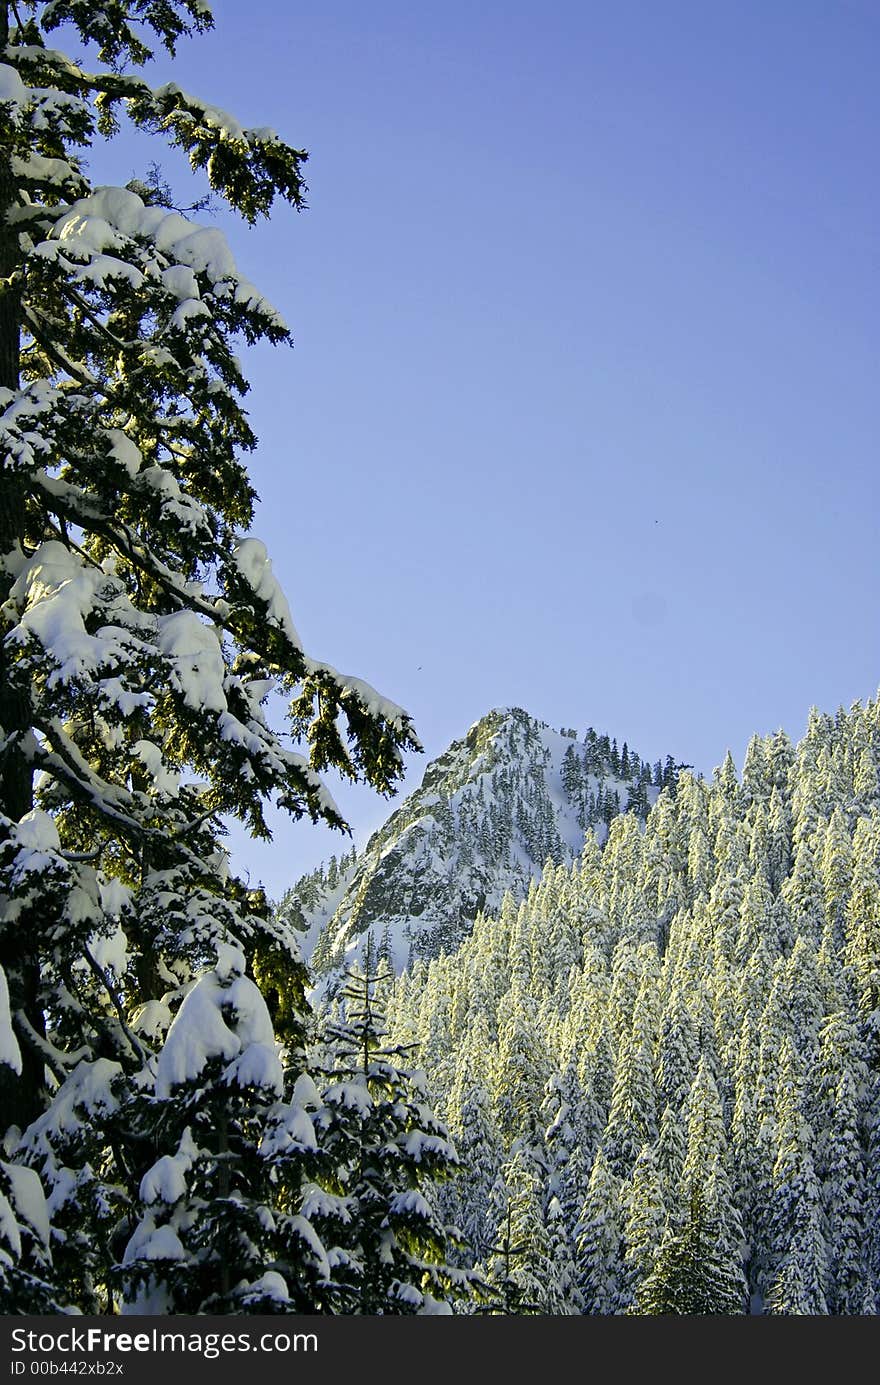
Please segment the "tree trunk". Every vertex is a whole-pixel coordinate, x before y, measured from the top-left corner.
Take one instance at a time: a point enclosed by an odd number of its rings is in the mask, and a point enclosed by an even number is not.
[[[5,627],[0,621],[0,734],[6,742],[0,761],[0,812],[15,823],[33,808],[33,779],[31,767],[19,747],[19,737],[32,724],[29,691],[14,680],[4,645]],[[14,391],[19,388],[20,320],[20,291],[8,282],[19,266],[18,234],[8,225],[7,214],[16,199],[9,147],[0,148],[0,387]],[[34,1031],[44,1035],[44,1018],[39,1003],[40,960],[28,943],[26,927],[4,927],[0,917],[0,961],[7,975],[12,1013],[24,1011]],[[7,1067],[0,1067],[0,1126],[8,1123],[25,1126],[41,1111],[45,1077],[42,1057],[19,1034],[24,1069],[19,1079]],[[19,549],[24,540],[26,523],[26,482],[12,470],[9,457],[0,456],[0,558]],[[5,49],[9,36],[9,5],[3,2],[0,6],[0,48]],[[0,573],[0,604],[7,601],[13,578],[4,568]],[[0,825],[0,843],[5,834]]]

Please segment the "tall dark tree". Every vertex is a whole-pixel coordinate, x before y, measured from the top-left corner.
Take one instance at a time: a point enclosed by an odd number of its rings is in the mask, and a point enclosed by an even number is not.
[[[173,55],[179,41],[213,25],[205,0],[58,0],[48,5],[0,2],[0,672],[0,963],[7,979],[22,1072],[0,1066],[0,1108],[11,1127],[43,1123],[9,1158],[29,1157],[65,1205],[56,1180],[90,1175],[122,1220],[98,1257],[110,1263],[134,1218],[149,1156],[126,1116],[190,987],[228,944],[240,948],[281,1029],[303,1002],[303,976],[291,928],[271,920],[265,898],[228,874],[220,815],[238,817],[255,836],[269,836],[263,805],[272,796],[290,815],[344,825],[320,777],[330,767],[389,793],[402,770],[401,751],[416,744],[408,716],[366,686],[305,654],[263,544],[249,533],[256,497],[242,459],[256,442],[241,401],[248,387],[236,354],[239,342],[290,340],[282,318],[237,268],[223,237],[168,206],[160,177],[125,188],[91,184],[98,143],[125,122],[181,149],[215,195],[250,222],[268,214],[277,200],[302,208],[304,152],[169,83],[153,89],[140,73],[158,46]],[[51,1111],[73,1079],[77,1110],[119,1111],[115,1129],[98,1120],[76,1141]],[[268,701],[274,689],[289,702],[289,731],[273,726]],[[69,1224],[55,1247],[103,1243]],[[95,1309],[104,1301],[93,1273],[78,1306]],[[94,54],[94,71],[59,50],[65,36],[75,50]],[[80,1166],[59,1163],[61,1144]]]

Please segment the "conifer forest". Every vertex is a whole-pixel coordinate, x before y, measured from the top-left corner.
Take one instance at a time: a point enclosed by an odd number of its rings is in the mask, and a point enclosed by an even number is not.
[[[729,752],[709,779],[671,756],[645,759],[615,732],[552,728],[517,706],[490,710],[436,759],[361,850],[349,845],[272,900],[233,871],[223,840],[230,820],[265,840],[270,800],[288,818],[346,828],[326,782],[334,774],[388,797],[420,743],[409,714],[370,685],[305,652],[265,544],[251,534],[257,496],[245,461],[258,444],[244,406],[246,347],[290,342],[289,326],[238,266],[198,189],[248,223],[305,206],[307,152],[172,83],[149,84],[150,57],[170,58],[214,25],[206,0],[0,0],[0,1150],[0,1313],[111,1315],[875,1315],[880,1307],[880,700],[807,712],[805,727],[752,738],[740,767]],[[150,138],[157,162],[123,187],[92,181],[102,145],[126,127]],[[191,164],[199,186],[184,207],[160,171],[169,148]]]

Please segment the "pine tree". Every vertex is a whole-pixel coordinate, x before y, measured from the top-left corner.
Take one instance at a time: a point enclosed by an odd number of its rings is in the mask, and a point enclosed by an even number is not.
[[[542,1212],[544,1172],[533,1148],[522,1140],[516,1140],[496,1179],[491,1193],[489,1217],[492,1235],[487,1262],[486,1282],[493,1292],[486,1311],[504,1315],[531,1315],[543,1312],[550,1278],[552,1248]]]
[[[501,1163],[501,1142],[493,1121],[490,1095],[479,1075],[478,1062],[483,1058],[479,1049],[465,1048],[450,1096],[448,1111],[448,1126],[461,1162],[457,1175],[440,1188],[440,1204],[460,1231],[475,1261],[485,1261],[489,1248],[488,1212],[490,1194]]]
[[[830,1122],[825,1148],[827,1175],[824,1184],[829,1265],[828,1307],[832,1314],[862,1314],[868,1275],[864,1252],[866,1195],[864,1159],[859,1136],[858,1101],[851,1071],[847,1068],[842,1074],[834,1096],[834,1103],[827,1115]]]
[[[702,1060],[688,1098],[688,1128],[687,1151],[682,1172],[683,1200],[680,1214],[669,1219],[667,1232],[652,1269],[637,1290],[634,1311],[646,1315],[740,1314],[745,1311],[746,1285],[741,1266],[741,1228],[733,1201],[727,1170],[727,1150],[721,1105],[706,1059]]]
[[[621,1299],[627,1306],[626,1311],[633,1312],[643,1283],[654,1270],[659,1247],[662,1243],[666,1219],[661,1175],[653,1148],[649,1145],[644,1145],[638,1156],[623,1199],[626,1212],[623,1237],[625,1248]]]
[[[612,1173],[601,1145],[595,1158],[577,1230],[576,1258],[577,1280],[584,1313],[599,1315],[616,1314],[621,1311],[623,1258],[621,1211],[619,1195],[620,1182]]]
[[[440,1218],[433,1183],[450,1177],[460,1162],[446,1130],[428,1106],[424,1074],[405,1067],[406,1053],[397,1046],[386,1047],[384,1017],[376,1002],[375,990],[379,975],[370,970],[373,958],[368,951],[365,969],[351,972],[344,992],[345,1012],[340,1021],[327,1027],[328,1050],[323,1106],[314,1119],[321,1144],[335,1173],[329,1190],[345,1199],[349,1217],[337,1225],[338,1243],[330,1248],[347,1301],[346,1311],[362,1314],[407,1314],[431,1311],[436,1303],[463,1296],[474,1281],[472,1273],[453,1264],[461,1247],[458,1234]]]
[[[138,1202],[142,1211],[112,1281],[121,1287],[123,1311],[187,1314],[327,1310],[332,1303],[330,1266],[323,1245],[300,1212],[299,1197],[304,1180],[318,1172],[317,1145],[310,1117],[299,1100],[283,1103],[284,1075],[266,1002],[254,982],[246,976],[244,954],[230,946],[187,994],[159,1054],[154,1086],[139,1114],[144,1138],[165,1151],[147,1171],[140,1182]],[[294,1197],[295,1211],[275,1192],[280,1183]]]
[[[542,1311],[549,1315],[575,1315],[582,1310],[582,1302],[577,1285],[577,1275],[564,1211],[558,1198],[554,1194],[547,1202],[544,1213],[544,1219],[547,1241],[547,1271],[544,1285]]]
[[[790,1040],[787,1036],[783,1041],[780,1065],[782,1074],[778,1104],[778,1151],[773,1171],[772,1234],[776,1265],[769,1283],[766,1306],[768,1312],[785,1315],[824,1315],[828,1311],[826,1295],[828,1253],[822,1222],[821,1193],[815,1173],[811,1149],[813,1132],[803,1119],[803,1079],[801,1065]]]
[[[48,1214],[41,1184],[34,1171],[0,1160],[0,1305],[6,1314],[49,1313],[55,1309],[51,1286],[47,1278],[51,1273]],[[0,966],[0,1066],[19,1076],[22,1064],[20,1049],[12,1027],[6,978]]]
[[[654,1269],[642,1285],[636,1300],[636,1312],[647,1315],[737,1315],[744,1312],[742,1286],[731,1276],[729,1258],[718,1250],[716,1238],[716,1225],[698,1184],[691,1188],[687,1217],[681,1229],[671,1233],[661,1246]]]
[[[623,1037],[621,1044],[608,1119],[603,1141],[609,1165],[618,1178],[628,1177],[643,1143],[653,1143],[657,1136],[657,1104],[653,1073],[652,1052],[652,1027],[645,1011],[645,992],[640,992],[641,1004],[637,1003],[631,1032]]]
[[[26,1135],[9,1160],[28,1159],[45,1179],[57,1225],[55,1279],[66,1304],[100,1311],[123,1229],[153,1162],[134,1115],[144,1082],[191,987],[227,945],[243,951],[249,977],[262,981],[275,1029],[305,1014],[304,977],[291,927],[270,919],[266,898],[231,876],[219,843],[222,813],[239,818],[255,835],[269,836],[263,805],[272,794],[289,815],[344,825],[319,775],[330,766],[388,793],[401,773],[401,751],[416,744],[408,716],[358,681],[305,654],[263,544],[249,533],[256,498],[241,458],[256,442],[241,401],[247,386],[235,352],[237,338],[285,344],[290,334],[276,311],[239,272],[221,234],[171,209],[160,179],[124,188],[92,185],[87,154],[123,120],[182,149],[216,195],[250,222],[269,213],[276,199],[304,206],[303,152],[189,95],[175,83],[152,89],[139,73],[157,44],[173,55],[179,40],[213,23],[203,0],[126,5],[65,0],[43,7],[0,3],[0,276],[5,287],[0,302],[0,949],[21,1056],[21,1074],[0,1067],[0,1109]],[[97,55],[97,71],[87,71],[55,46],[57,28]],[[292,747],[270,721],[268,698],[274,688],[289,698]],[[58,1102],[71,1100],[81,1129],[65,1128]],[[198,1160],[178,1134],[166,1157]],[[230,1120],[239,1119],[229,1085]]]

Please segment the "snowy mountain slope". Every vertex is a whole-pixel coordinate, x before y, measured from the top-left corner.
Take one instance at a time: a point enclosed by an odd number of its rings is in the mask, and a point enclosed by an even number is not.
[[[521,898],[549,856],[555,863],[572,862],[580,853],[589,827],[603,840],[611,817],[630,806],[643,814],[675,769],[670,759],[652,769],[627,749],[590,730],[580,742],[573,731],[558,732],[517,708],[492,710],[426,768],[422,785],[402,803],[359,855],[303,878],[285,897],[280,910],[301,929],[314,978],[321,990],[332,990],[345,967],[361,952],[368,934],[398,972],[414,957],[430,957],[453,950],[470,931],[477,913],[497,911],[506,890]]]

